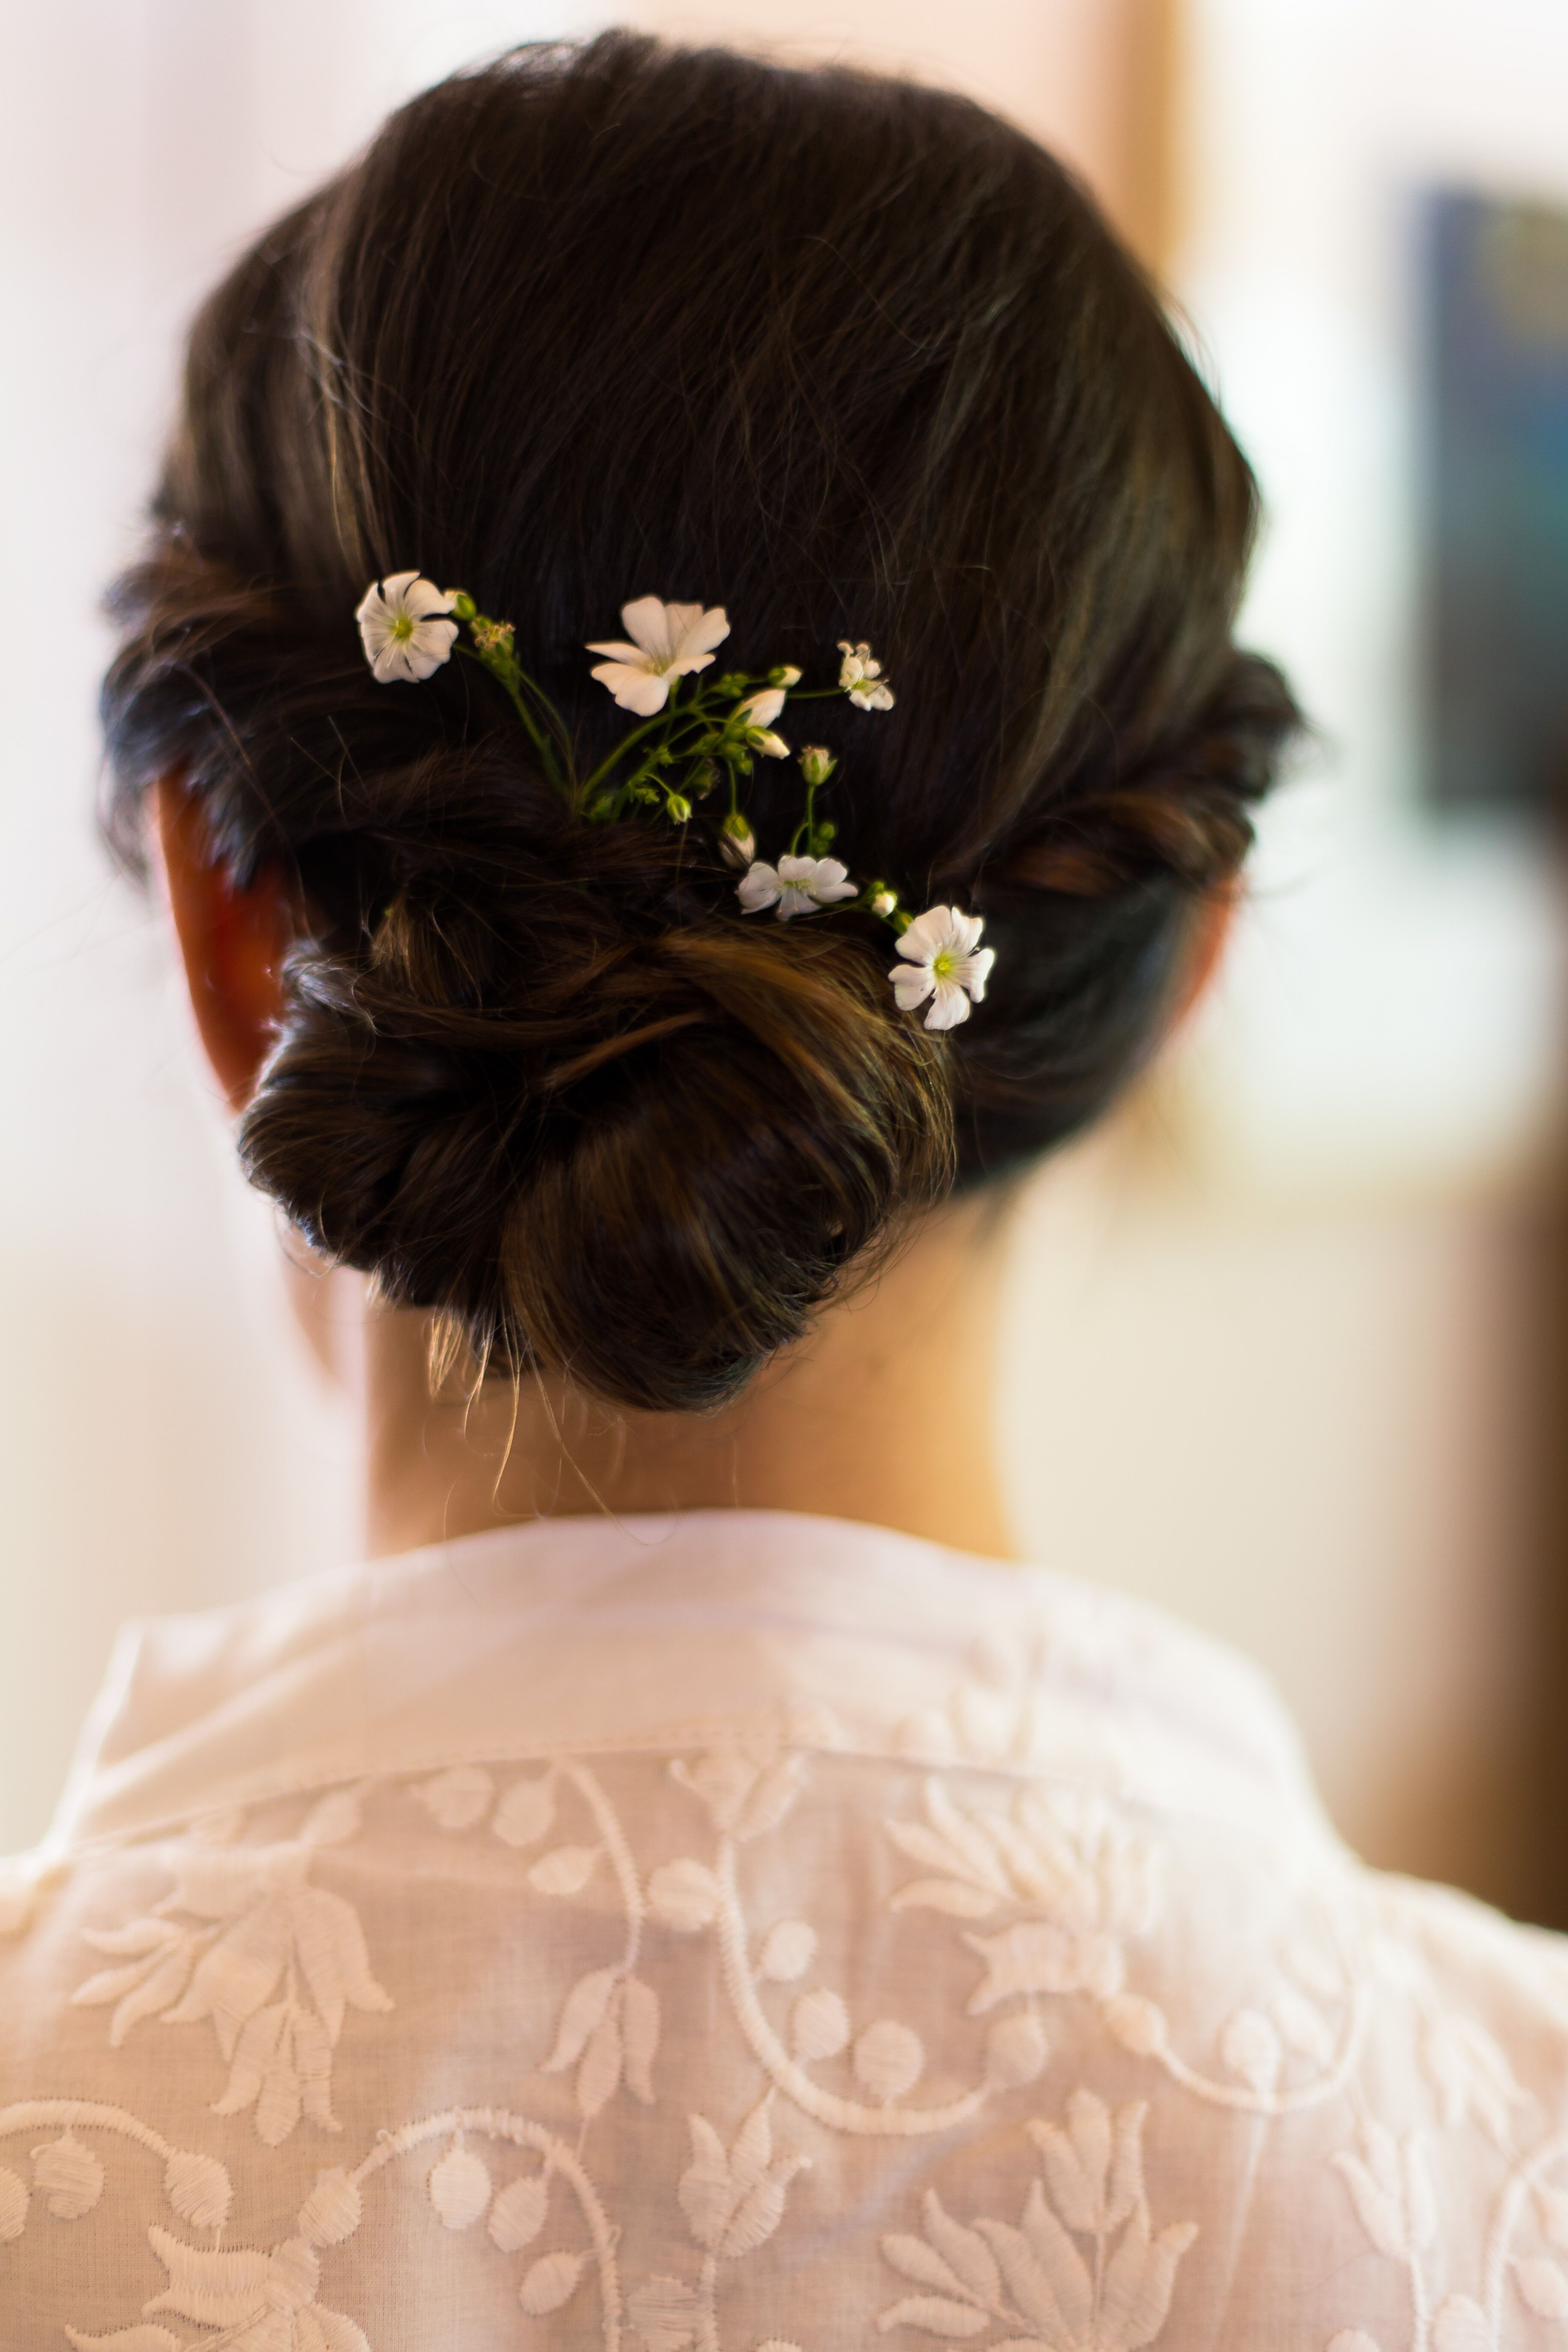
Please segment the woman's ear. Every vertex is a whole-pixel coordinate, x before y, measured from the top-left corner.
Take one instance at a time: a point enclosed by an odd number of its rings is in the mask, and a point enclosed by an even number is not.
[[[279,971],[294,930],[290,905],[277,873],[264,873],[248,889],[237,889],[216,860],[201,806],[175,774],[158,778],[150,795],[151,840],[184,961],[195,1015],[205,1053],[231,1110],[242,1111],[254,1093],[259,1070],[277,1036],[283,1006]]]
[[[1197,911],[1188,947],[1186,971],[1177,997],[1171,1029],[1178,1029],[1202,1001],[1215,975],[1229,940],[1241,896],[1241,886],[1235,881],[1212,894]]]

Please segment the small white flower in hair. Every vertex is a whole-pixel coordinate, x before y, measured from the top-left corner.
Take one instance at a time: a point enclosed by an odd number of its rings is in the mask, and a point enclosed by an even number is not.
[[[752,694],[737,706],[735,718],[749,746],[767,757],[788,757],[789,746],[773,730],[773,723],[781,714],[785,701],[785,692],[779,688],[767,688]]]
[[[856,886],[847,879],[847,867],[837,859],[784,856],[775,867],[761,862],[753,863],[737,887],[737,895],[747,913],[775,907],[780,920],[811,913],[835,903],[858,897]]]
[[[838,641],[838,648],[843,656],[839,681],[840,688],[847,690],[851,703],[863,710],[885,710],[893,707],[895,698],[890,685],[882,673],[882,667],[865,641],[853,646],[847,641]]]
[[[378,682],[423,682],[447,661],[458,633],[458,624],[448,617],[453,608],[453,598],[411,569],[371,584],[355,612],[365,656]]]
[[[617,705],[647,719],[664,709],[673,678],[710,666],[715,647],[731,633],[723,608],[704,609],[699,604],[666,604],[653,595],[633,600],[622,608],[621,617],[631,643],[617,641],[591,643],[586,649],[609,657],[592,670],[592,677],[608,688]]]
[[[910,923],[898,942],[897,954],[908,961],[889,972],[900,1009],[911,1012],[929,998],[932,1000],[924,1024],[930,1030],[950,1030],[970,1018],[971,1001],[981,1002],[995,959],[994,950],[978,948],[984,920],[940,904],[927,910]]]

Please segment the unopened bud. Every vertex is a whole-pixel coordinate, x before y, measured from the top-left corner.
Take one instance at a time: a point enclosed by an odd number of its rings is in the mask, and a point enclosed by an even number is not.
[[[898,895],[887,886],[879,886],[874,891],[869,901],[870,910],[879,917],[886,919],[894,913],[898,906]]]
[[[679,824],[683,824],[689,821],[692,814],[691,803],[685,796],[678,793],[671,793],[667,798],[667,810],[671,820]]]
[[[803,673],[799,667],[792,665],[784,665],[774,668],[770,674],[770,683],[776,688],[792,688],[799,683]]]
[[[739,868],[749,867],[755,856],[755,837],[744,816],[738,811],[733,811],[724,819],[721,828],[721,848],[727,860]]]
[[[812,746],[803,749],[799,756],[799,764],[807,785],[815,789],[825,783],[836,766],[837,761],[825,747]]]
[[[453,615],[462,623],[471,624],[476,617],[478,609],[471,596],[459,588],[446,592],[451,602]]]

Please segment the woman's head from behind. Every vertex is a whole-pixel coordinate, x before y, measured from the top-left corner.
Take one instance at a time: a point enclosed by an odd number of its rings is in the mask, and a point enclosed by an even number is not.
[[[1142,279],[1069,178],[1025,137],[955,98],[839,72],[805,73],[611,35],[581,49],[528,50],[416,100],[356,164],[262,239],[203,311],[147,556],[116,591],[124,644],[105,688],[117,840],[134,856],[144,786],[175,776],[236,887],[280,887],[295,923],[279,1029],[240,1128],[248,1172],[327,1253],[374,1274],[387,1299],[439,1312],[489,1361],[553,1361],[613,1402],[691,1409],[731,1396],[913,1212],[1027,1160],[1093,1118],[1150,1052],[1178,994],[1204,911],[1227,893],[1294,710],[1279,678],[1230,639],[1255,518],[1249,473]],[[366,582],[412,565],[501,614],[592,761],[623,725],[582,650],[638,594],[725,604],[738,667],[788,662],[826,681],[840,638],[868,638],[896,671],[898,706],[872,723],[831,704],[811,730],[842,759],[828,795],[843,856],[920,904],[950,900],[983,916],[998,961],[989,996],[962,1030],[933,1036],[892,1001],[886,931],[854,911],[780,923],[741,908],[715,824],[575,819],[548,783],[505,696],[469,664],[389,690],[365,667],[353,615]],[[750,808],[766,856],[787,845],[799,782],[762,762]]]

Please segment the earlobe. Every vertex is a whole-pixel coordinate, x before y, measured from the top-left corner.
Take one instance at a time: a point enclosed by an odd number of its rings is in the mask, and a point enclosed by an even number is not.
[[[215,856],[201,804],[175,774],[158,778],[150,794],[149,834],[186,973],[195,1016],[205,1053],[229,1107],[237,1113],[250,1101],[263,1063],[275,1040],[283,1010],[279,971],[293,933],[291,909],[279,876],[266,872],[246,889],[238,889]]]
[[[1186,968],[1170,1026],[1178,1029],[1204,999],[1222,963],[1241,897],[1240,881],[1233,881],[1208,897],[1196,912],[1188,945]]]

